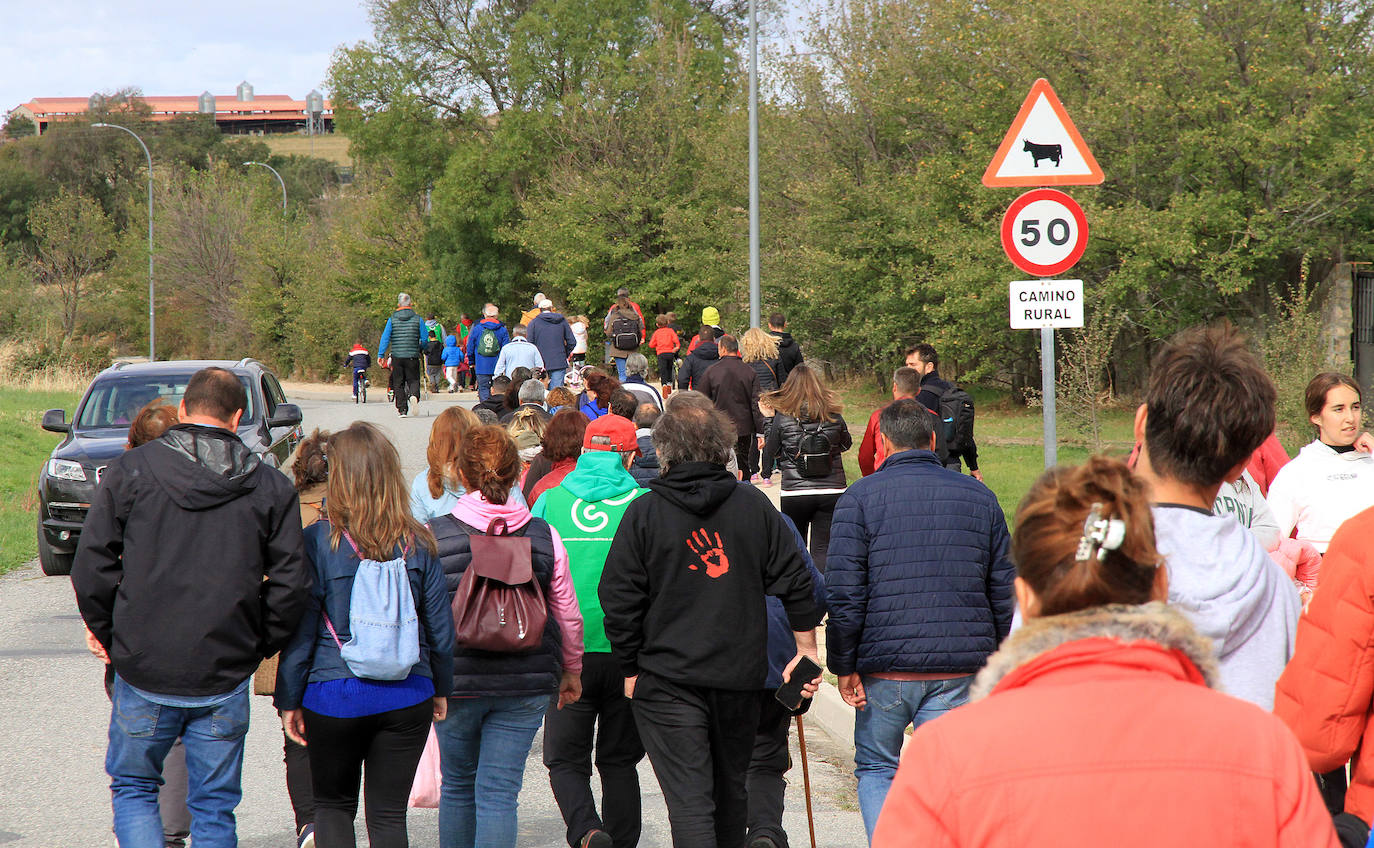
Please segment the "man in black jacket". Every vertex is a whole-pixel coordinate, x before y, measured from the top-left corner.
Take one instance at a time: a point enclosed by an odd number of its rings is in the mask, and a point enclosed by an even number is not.
[[[759,470],[757,466],[750,467],[750,447],[764,432],[764,421],[758,402],[760,392],[757,372],[740,358],[738,342],[733,336],[723,335],[718,343],[720,360],[697,381],[696,389],[711,398],[715,406],[732,421],[736,437],[734,449],[742,481],[749,481]]]
[[[107,467],[85,523],[73,566],[72,581],[81,615],[116,671],[106,768],[111,777],[115,835],[122,846],[162,844],[157,795],[163,760],[179,735],[187,754],[193,843],[204,846],[232,845],[249,709],[248,685],[259,662],[286,644],[304,610],[312,579],[303,552],[298,498],[286,476],[262,463],[234,434],[248,399],[239,378],[223,368],[206,368],[190,378],[180,409],[180,423],[152,442],[122,454]]]
[[[699,344],[684,360],[679,372],[677,384],[678,389],[695,389],[694,383],[699,381],[706,371],[719,361],[719,352],[714,331],[709,325],[702,325],[699,334]]]
[[[677,401],[675,394],[651,434],[664,474],[648,483],[650,492],[628,506],[611,546],[598,590],[612,652],[621,667],[639,731],[665,796],[675,846],[742,845],[746,826],[745,779],[761,709],[758,694],[767,677],[767,623],[765,594],[781,599],[799,650],[783,674],[787,680],[802,655],[817,658],[814,628],[820,619],[809,574],[793,536],[766,497],[753,487],[740,485],[723,466],[733,447],[733,427],[720,411]],[[808,696],[815,691],[819,676],[805,686]]]
[[[777,311],[771,314],[769,318],[769,333],[777,339],[778,345],[780,371],[778,375],[779,387],[785,381],[788,373],[798,365],[802,364],[803,358],[799,345],[792,336],[785,328],[787,323],[783,312]]]
[[[915,399],[939,419],[942,413],[940,398],[953,385],[941,378],[938,371],[939,357],[935,348],[926,342],[912,346],[907,350],[905,361],[907,366],[916,370],[921,376],[921,388]],[[944,466],[955,471],[961,471],[961,459],[969,465],[969,474],[979,481],[983,479],[978,466],[977,445],[970,440],[969,445],[961,450],[947,452],[943,459]],[[940,450],[944,451],[942,439]]]

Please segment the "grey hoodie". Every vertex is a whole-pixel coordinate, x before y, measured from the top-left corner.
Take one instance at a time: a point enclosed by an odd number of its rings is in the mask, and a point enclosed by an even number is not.
[[[1263,549],[1254,535],[1231,517],[1219,517],[1183,506],[1154,506],[1153,511],[1157,548],[1166,560],[1169,571],[1169,603],[1184,613],[1201,633],[1212,640],[1220,670],[1222,691],[1272,711],[1275,683],[1293,654],[1300,603],[1296,588]]]

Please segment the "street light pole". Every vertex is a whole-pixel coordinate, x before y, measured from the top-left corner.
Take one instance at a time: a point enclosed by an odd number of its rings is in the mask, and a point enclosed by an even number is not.
[[[758,73],[756,0],[749,0],[749,25],[748,30],[749,52],[749,255],[750,297],[750,327],[755,328],[760,327],[760,307],[759,224],[757,79]]]
[[[148,206],[148,242],[149,318],[149,361],[155,361],[155,312],[154,263],[153,172],[151,156],[145,143],[135,132],[124,126],[105,123],[95,123],[91,126],[98,128],[112,128],[120,130],[132,136],[139,144],[145,154],[147,160],[148,172],[147,200]]]
[[[271,172],[276,178],[280,185],[282,194],[282,210],[284,216],[287,211],[287,193],[283,178],[277,170],[271,166],[265,163],[253,161],[247,161],[243,163],[246,166],[260,166],[265,168]]]

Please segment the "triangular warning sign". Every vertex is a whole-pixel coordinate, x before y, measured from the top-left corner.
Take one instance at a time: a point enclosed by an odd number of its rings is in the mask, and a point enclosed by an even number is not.
[[[1047,80],[1043,78],[1036,80],[981,180],[988,188],[1100,184],[1104,180],[1102,171]]]

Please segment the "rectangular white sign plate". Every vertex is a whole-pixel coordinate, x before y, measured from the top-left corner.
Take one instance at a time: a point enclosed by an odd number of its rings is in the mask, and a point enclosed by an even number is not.
[[[1015,329],[1067,328],[1080,328],[1084,326],[1083,284],[1081,280],[1063,280],[1044,279],[1015,281],[1010,283],[1010,328]]]

